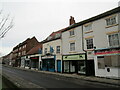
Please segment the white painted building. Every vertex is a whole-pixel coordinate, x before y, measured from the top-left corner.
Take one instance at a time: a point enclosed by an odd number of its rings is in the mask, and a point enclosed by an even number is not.
[[[111,10],[96,16],[80,22],[78,23],[73,24],[66,28],[66,29],[62,34],[62,42],[63,56],[70,59],[71,60],[65,59],[63,57],[63,62],[64,72],[73,72],[71,68],[74,68],[74,72],[76,69],[78,74],[81,69],[82,71],[82,67],[86,65],[86,71],[87,73],[87,70],[89,75],[92,73],[88,71],[92,71],[90,70],[94,68],[94,71],[92,72],[93,74],[95,70],[95,76],[104,77],[114,78],[118,78],[120,77],[118,72],[120,71],[120,66],[118,62],[119,62],[120,58],[120,49],[119,51],[120,45],[120,7],[118,7],[116,8]],[[87,64],[86,62],[84,63],[80,62],[81,58],[77,59],[78,58],[74,56],[77,55],[78,55],[84,52],[85,50],[87,53]],[[89,61],[94,61],[94,63],[89,63]],[[74,67],[77,65],[78,69]],[[65,71],[65,69],[67,69],[70,71]],[[75,60],[76,62],[77,64],[75,64]],[[101,56],[103,57],[98,57]],[[66,61],[68,60],[69,62]],[[95,50],[95,54],[94,52]],[[82,74],[81,72],[80,74]],[[101,65],[103,66],[100,66]],[[93,68],[90,68],[91,67]]]
[[[43,55],[41,59],[42,59],[42,70],[53,71],[58,72],[62,72],[62,67],[61,66],[62,62],[61,64],[62,57],[62,53],[61,48],[62,48],[61,43],[61,31],[63,31],[63,29],[55,32],[54,32],[49,36],[48,37],[43,43]]]

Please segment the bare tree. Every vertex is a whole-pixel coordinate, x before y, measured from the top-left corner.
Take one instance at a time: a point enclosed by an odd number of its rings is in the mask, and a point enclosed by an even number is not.
[[[7,16],[2,15],[3,10],[0,10],[0,39],[4,37],[7,32],[13,27],[13,19],[14,18],[10,19],[9,15],[10,17],[9,13]]]

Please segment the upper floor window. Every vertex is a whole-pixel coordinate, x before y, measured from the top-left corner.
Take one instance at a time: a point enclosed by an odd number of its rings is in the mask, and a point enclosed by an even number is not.
[[[44,53],[47,54],[47,49],[46,47]]]
[[[89,25],[85,25],[85,31],[89,31],[92,30],[92,24],[87,24]]]
[[[112,17],[106,19],[106,24],[107,26],[116,24],[117,23],[116,20],[116,16],[112,16]]]
[[[90,39],[86,39],[87,49],[92,49],[93,47],[93,38],[88,38]]]
[[[56,46],[56,53],[60,53],[60,46]]]
[[[59,38],[60,37],[60,33],[57,33],[55,36],[55,38]]]
[[[69,31],[70,35],[71,36],[75,35],[74,30],[70,30],[72,31]]]
[[[18,49],[21,50],[21,47]]]
[[[109,42],[109,46],[118,46],[120,44],[119,39],[118,33],[110,35],[108,35]]]
[[[70,43],[70,51],[75,51],[75,43]]]
[[[52,38],[52,36],[50,36],[46,39],[49,40],[53,39]]]

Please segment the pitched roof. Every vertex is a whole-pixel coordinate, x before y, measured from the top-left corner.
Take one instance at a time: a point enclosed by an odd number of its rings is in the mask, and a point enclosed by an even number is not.
[[[35,38],[35,36],[31,38],[28,38],[24,41],[20,43],[16,46],[12,49],[14,50],[24,45],[30,41],[34,39],[38,40]]]
[[[28,51],[27,55],[38,54],[39,53],[39,49],[42,49],[42,43],[40,42],[35,46],[29,51]]]
[[[42,42],[44,43],[58,39],[62,38],[61,37],[61,33],[66,29],[64,28],[55,32],[53,32]]]
[[[90,22],[100,19],[113,14],[120,12],[120,6],[118,7],[113,9],[98,15],[90,18],[77,23],[71,25],[66,28],[63,32],[73,28],[78,27],[78,26],[83,25]]]

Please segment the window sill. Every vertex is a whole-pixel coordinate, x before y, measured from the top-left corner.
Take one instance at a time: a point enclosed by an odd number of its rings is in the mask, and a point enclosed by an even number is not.
[[[94,51],[94,49],[88,49],[85,51]]]
[[[85,33],[85,34],[93,32],[91,29],[90,31],[83,32]]]
[[[75,37],[75,35],[71,35],[73,36],[69,36],[69,38]]]
[[[107,26],[104,28],[109,28],[114,26],[118,26],[120,24],[114,24],[112,25]]]
[[[71,53],[76,53],[78,52],[72,51],[68,52]]]

